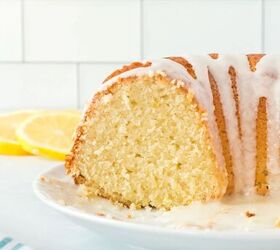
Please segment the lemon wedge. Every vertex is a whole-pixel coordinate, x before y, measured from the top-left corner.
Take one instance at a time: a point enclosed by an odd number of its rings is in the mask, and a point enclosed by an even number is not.
[[[22,148],[19,142],[17,141],[15,133],[16,130],[21,123],[29,117],[37,113],[34,111],[29,110],[27,111],[21,111],[2,114],[0,114],[0,154],[9,155],[28,155],[28,153],[22,149]]]
[[[80,120],[81,116],[79,112],[50,112],[52,111],[38,114],[31,117],[21,124],[16,131],[16,136],[22,147],[26,151],[35,155],[39,155],[45,157],[58,160],[64,160],[67,153],[69,153],[72,143],[72,136]]]

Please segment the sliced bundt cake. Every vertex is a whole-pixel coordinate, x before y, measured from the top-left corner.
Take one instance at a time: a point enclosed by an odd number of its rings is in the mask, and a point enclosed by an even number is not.
[[[280,67],[280,57],[255,55],[245,56],[221,56],[217,54],[206,56],[172,57],[145,63],[134,63],[114,72],[107,77],[101,89],[94,96],[77,131],[71,154],[66,158],[66,172],[73,177],[76,183],[84,186],[88,196],[98,195],[129,206],[133,204],[138,208],[149,206],[169,209],[175,206],[186,205],[194,201],[206,201],[222,197],[225,193],[230,194],[234,192],[247,194],[256,193],[263,195],[278,188],[280,169],[280,140],[279,123],[280,109],[278,72]]]

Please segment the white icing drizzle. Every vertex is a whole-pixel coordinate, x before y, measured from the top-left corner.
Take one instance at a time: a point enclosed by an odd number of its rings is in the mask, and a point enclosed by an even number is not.
[[[213,99],[208,77],[208,68],[217,82],[223,108],[235,176],[235,192],[240,193],[251,194],[255,192],[256,150],[256,124],[258,103],[260,97],[267,97],[268,133],[268,158],[267,165],[269,174],[268,179],[271,192],[280,189],[280,147],[280,56],[265,55],[258,63],[255,72],[251,72],[248,61],[247,56],[243,55],[219,55],[218,59],[212,59],[209,55],[201,56],[190,56],[183,57],[193,66],[197,79],[193,78],[182,65],[171,60],[167,59],[163,59],[152,61],[152,65],[148,67],[141,67],[123,73],[109,80],[102,86],[102,90],[114,83],[119,78],[125,78],[130,76],[151,75],[158,72],[163,72],[173,79],[180,80],[185,84],[187,88],[194,92],[195,96],[201,107],[207,111],[208,117],[208,123],[219,165],[225,167],[218,130],[214,113]],[[241,141],[239,137],[235,104],[231,87],[231,80],[228,72],[230,65],[236,70],[236,80],[240,103],[240,112],[242,136]]]
[[[211,88],[209,83],[207,67],[212,59],[210,57],[200,56],[194,56],[190,55],[185,57],[193,66],[198,80],[192,80],[186,85],[193,90],[195,94],[197,100],[202,104],[203,108],[207,110],[209,126],[210,131],[213,143],[214,143],[214,151],[216,155],[219,166],[225,168],[225,163],[224,158],[222,152],[222,147],[219,136],[218,132],[218,128],[216,122],[216,118],[214,114],[213,96],[212,95]]]
[[[240,232],[248,231],[255,232],[280,232],[280,210],[279,212],[280,200],[279,195],[265,197],[253,195],[249,197],[241,195],[226,197],[219,201],[213,201],[206,203],[195,202],[190,205],[175,207],[168,211],[147,208],[138,210],[121,206],[114,204],[108,200],[100,197],[95,197],[92,199],[85,199],[82,194],[82,189],[77,187],[69,177],[65,175],[62,168],[55,169],[50,171],[37,183],[41,194],[47,198],[50,202],[53,202],[65,209],[82,213],[94,216],[100,216],[111,219],[145,225],[157,226],[163,228],[174,229],[182,231],[191,229],[227,231]]]
[[[233,168],[235,175],[235,180],[234,178],[235,186],[235,192],[240,192],[244,186],[244,181],[239,177],[242,176],[242,169],[240,165],[240,159],[242,159],[241,148],[241,142],[239,137],[238,128],[238,124],[236,116],[236,112],[235,103],[231,86],[232,85],[229,73],[228,72],[230,66],[237,65],[235,56],[221,56],[209,65],[209,69],[212,73],[217,83],[219,89],[220,95],[221,100],[225,117],[226,126],[228,133],[229,146],[230,148],[232,158]],[[241,60],[244,65],[245,56]]]
[[[258,98],[254,94],[254,88],[255,82],[254,73],[250,71],[248,60],[244,56],[243,64],[241,65],[237,64],[233,66],[236,70],[237,74],[237,87],[239,92],[240,102],[241,131],[242,131],[241,149],[242,155],[241,159],[239,159],[240,177],[240,182],[243,186],[240,191],[242,191],[248,194],[255,192],[254,185],[255,181],[256,161],[256,126],[257,110]]]

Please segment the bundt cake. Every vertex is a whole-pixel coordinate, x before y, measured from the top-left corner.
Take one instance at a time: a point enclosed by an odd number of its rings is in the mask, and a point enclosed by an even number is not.
[[[168,209],[181,205],[187,205],[194,201],[207,201],[235,193],[247,195],[255,194],[264,195],[277,192],[280,188],[280,56],[264,55],[225,55],[212,54],[201,56],[171,57],[144,63],[137,62],[116,71],[107,77],[100,90],[94,96],[85,113],[82,121],[77,130],[72,150],[66,160],[66,172],[74,178],[76,184],[82,184],[88,197],[98,195],[129,206],[133,205],[138,208],[149,206]]]

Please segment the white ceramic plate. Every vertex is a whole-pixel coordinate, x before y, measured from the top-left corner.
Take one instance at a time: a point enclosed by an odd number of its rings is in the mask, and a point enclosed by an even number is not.
[[[146,249],[159,250],[180,250],[187,249],[196,250],[211,249],[234,250],[238,249],[251,250],[280,250],[280,230],[258,230],[254,231],[234,230],[215,230],[211,229],[205,230],[200,230],[195,228],[179,229],[169,227],[160,217],[165,215],[161,212],[145,211],[141,213],[136,211],[132,213],[128,208],[120,208],[103,199],[98,198],[93,201],[87,201],[79,196],[79,190],[65,174],[64,167],[60,165],[43,173],[34,180],[33,187],[34,191],[41,201],[77,223],[95,232],[123,243],[132,246]],[[133,219],[129,218],[133,214]]]

